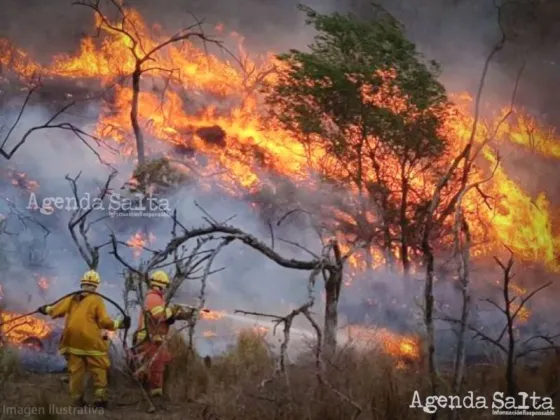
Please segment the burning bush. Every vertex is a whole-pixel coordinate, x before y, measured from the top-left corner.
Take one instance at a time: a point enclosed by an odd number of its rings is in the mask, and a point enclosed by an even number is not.
[[[0,327],[0,336],[9,343],[17,346],[30,343],[34,340],[39,340],[48,336],[54,331],[48,323],[43,320],[33,316],[27,316],[13,322],[9,321],[20,316],[20,314],[4,311],[0,312],[0,323],[7,323]]]
[[[146,195],[157,194],[167,194],[173,191],[188,179],[185,174],[181,172],[175,167],[171,163],[168,158],[163,157],[151,160],[143,164],[137,166],[133,173],[132,179],[129,183],[130,192],[140,192]]]

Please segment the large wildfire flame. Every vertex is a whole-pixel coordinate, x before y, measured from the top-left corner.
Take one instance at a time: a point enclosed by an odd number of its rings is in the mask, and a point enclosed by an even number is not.
[[[324,151],[316,149],[310,158],[299,142],[278,127],[263,119],[259,109],[259,97],[253,88],[266,74],[269,82],[274,82],[273,67],[279,65],[271,54],[258,62],[250,59],[240,47],[245,72],[235,63],[220,59],[192,43],[169,44],[153,56],[157,65],[146,64],[144,68],[157,68],[144,74],[144,84],[152,83],[153,89],[142,88],[139,99],[139,118],[145,130],[156,139],[183,149],[195,150],[212,158],[201,172],[214,173],[229,193],[238,195],[257,191],[268,183],[259,174],[263,165],[268,170],[288,177],[295,182],[310,185],[308,174],[320,164]],[[474,255],[482,255],[493,250],[497,244],[505,244],[523,259],[544,263],[549,270],[560,271],[560,264],[556,258],[560,249],[560,237],[554,232],[547,197],[543,193],[534,199],[509,177],[502,166],[498,165],[494,177],[486,186],[488,195],[495,198],[498,208],[488,209],[475,192],[465,198],[473,233],[473,244],[484,244],[473,250]],[[136,64],[130,39],[118,31],[111,30],[97,19],[105,35],[99,43],[93,38],[84,38],[76,55],[57,55],[50,66],[42,66],[33,61],[25,52],[14,47],[7,40],[0,40],[0,63],[24,78],[39,74],[51,78],[90,81],[106,86],[133,72]],[[560,143],[554,130],[539,126],[537,121],[518,109],[512,110],[508,118],[501,121],[508,109],[497,113],[495,122],[479,125],[477,136],[479,143],[490,136],[500,142],[511,142],[549,158],[560,158]],[[113,102],[106,105],[98,122],[96,133],[99,137],[119,142],[123,152],[133,153],[130,114],[133,91],[129,86],[117,85]],[[128,22],[142,41],[142,46],[137,45],[134,51],[140,57],[166,39],[158,25],[150,30],[136,10],[126,10]],[[446,129],[456,151],[469,138],[473,121],[463,106],[447,116]],[[365,268],[366,261],[376,264],[384,262],[381,254],[371,249],[369,257],[357,253],[351,261],[355,268]],[[483,148],[483,157],[492,164],[496,162],[496,156],[488,146]],[[364,91],[364,96],[373,101],[384,101],[382,96]],[[466,95],[458,95],[458,101],[469,104],[472,100]],[[194,102],[200,106],[195,112],[187,112]],[[403,105],[391,100],[389,106],[396,108]],[[242,38],[233,34],[241,45]]]
[[[313,150],[311,156],[296,139],[263,117],[255,87],[263,78],[274,84],[274,68],[279,65],[271,54],[257,61],[249,59],[242,47],[242,37],[232,34],[239,44],[243,71],[237,63],[221,59],[189,41],[168,45],[156,53],[144,66],[143,84],[139,99],[139,118],[144,131],[157,141],[147,143],[148,150],[158,148],[158,142],[173,146],[174,150],[193,151],[209,157],[205,166],[197,169],[197,173],[212,174],[229,194],[240,196],[259,191],[264,187],[275,190],[261,174],[263,169],[287,177],[298,185],[313,188],[309,175],[321,165],[324,150]],[[533,199],[517,182],[510,178],[490,147],[484,145],[481,156],[492,167],[497,164],[493,178],[484,186],[486,194],[494,198],[496,205],[489,209],[475,192],[465,197],[474,245],[473,254],[483,256],[495,250],[498,244],[505,244],[520,258],[545,265],[551,271],[560,271],[560,237],[554,229],[549,201],[543,192]],[[109,86],[134,72],[136,62],[131,50],[132,44],[128,37],[103,25],[98,18],[96,22],[103,31],[103,38],[83,38],[78,52],[73,55],[57,55],[47,67],[36,63],[26,52],[16,48],[9,41],[0,39],[0,65],[10,69],[25,80],[40,74],[44,78],[90,82],[92,88]],[[512,143],[546,158],[560,159],[560,140],[554,130],[544,127],[522,110],[508,108],[496,112],[495,119],[479,125],[476,140],[480,145],[489,137],[499,144]],[[101,138],[119,143],[122,153],[134,154],[130,113],[133,89],[121,83],[115,88],[112,102],[105,104],[98,121],[95,134]],[[472,104],[472,98],[463,94],[455,96],[457,107],[447,115],[445,127],[453,152],[461,149],[470,136],[474,119],[467,110]],[[136,11],[127,9],[127,19],[142,42],[133,49],[139,57],[167,39],[158,25],[150,29]],[[365,269],[367,264],[383,264],[383,255],[372,249],[365,254],[355,254],[350,261],[355,270]],[[418,347],[412,342],[385,339],[391,348],[387,351],[415,355]],[[137,256],[152,238],[139,233],[128,241]],[[364,91],[364,96],[373,101],[383,101],[381,96]],[[14,174],[14,183],[30,182],[19,174]],[[419,176],[415,182],[424,187],[434,188]],[[339,209],[333,209],[341,219],[353,220]],[[204,315],[205,319],[219,319],[213,315]],[[349,247],[341,234],[342,247]],[[400,107],[400,103],[390,103],[392,107]],[[28,189],[39,187],[32,183]]]

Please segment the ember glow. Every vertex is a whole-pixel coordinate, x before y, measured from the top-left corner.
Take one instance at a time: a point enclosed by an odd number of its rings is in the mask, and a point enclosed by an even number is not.
[[[8,179],[12,186],[18,189],[26,191],[30,193],[35,192],[39,189],[40,185],[37,181],[29,178],[27,173],[18,171],[14,169],[9,166],[4,167],[0,168],[0,176],[3,178]]]
[[[127,245],[132,249],[133,254],[135,258],[139,258],[141,255],[145,247],[151,243],[157,238],[152,234],[147,235],[142,233],[143,232],[138,231],[127,241]]]
[[[262,326],[256,326],[252,327],[253,334],[254,333],[259,336],[263,336],[270,332],[270,328]]]
[[[47,278],[45,277],[40,277],[37,282],[38,286],[43,290],[47,290],[49,287],[49,282]]]
[[[370,328],[358,325],[350,325],[345,328],[350,342],[353,341],[361,345],[378,347],[385,353],[396,358],[398,360],[410,361],[419,360],[421,355],[419,339],[411,336],[400,335],[383,328]]]

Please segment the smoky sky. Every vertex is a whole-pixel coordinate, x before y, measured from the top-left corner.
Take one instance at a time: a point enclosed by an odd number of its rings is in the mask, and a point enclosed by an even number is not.
[[[408,34],[428,59],[434,59],[442,64],[444,81],[450,90],[475,90],[480,76],[485,58],[500,37],[494,0],[385,0],[380,2],[405,25]],[[312,34],[303,22],[303,16],[297,9],[298,0],[129,0],[124,4],[138,9],[148,21],[161,23],[170,33],[193,22],[193,16],[204,20],[210,25],[220,23],[244,36],[251,51],[260,52],[269,50],[278,51],[293,47],[302,48],[309,43]],[[557,35],[549,33],[545,45],[533,36],[542,27],[558,27],[556,18],[560,16],[560,6],[539,12],[547,16],[534,16],[531,10],[520,9],[506,21],[519,34],[496,58],[489,78],[493,93],[500,98],[507,97],[522,61],[526,63],[518,98],[533,112],[555,125],[560,121],[560,110],[552,87],[558,84],[560,46]],[[39,0],[0,0],[0,36],[9,38],[41,60],[46,60],[55,53],[74,51],[83,35],[92,32],[92,11],[86,7],[72,6],[72,0],[43,1]],[[322,12],[350,12],[367,19],[374,11],[368,0],[306,0],[306,4]],[[540,2],[554,4],[551,0]]]

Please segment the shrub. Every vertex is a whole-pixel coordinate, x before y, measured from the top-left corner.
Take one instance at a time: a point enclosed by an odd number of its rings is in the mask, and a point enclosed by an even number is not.
[[[150,195],[154,194],[158,195],[172,193],[177,187],[188,180],[187,176],[182,172],[172,165],[168,158],[163,157],[147,161],[146,163],[137,166],[133,173],[132,180],[129,184],[129,188],[131,192],[140,192],[146,195]]]

